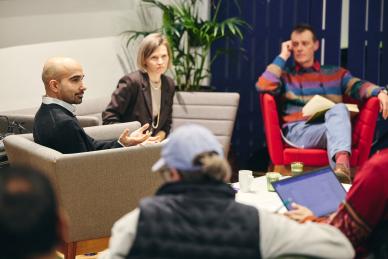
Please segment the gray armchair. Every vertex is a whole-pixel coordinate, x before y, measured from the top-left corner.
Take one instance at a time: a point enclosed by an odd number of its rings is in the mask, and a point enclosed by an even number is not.
[[[160,155],[161,144],[103,150],[83,153],[63,154],[54,150],[38,144],[33,141],[32,134],[6,136],[4,140],[5,147],[11,166],[16,165],[28,166],[40,170],[49,176],[57,192],[61,204],[69,216],[70,222],[70,229],[69,238],[63,248],[66,259],[73,258],[78,254],[101,251],[107,247],[111,228],[114,222],[122,216],[136,207],[140,199],[153,194],[161,183],[158,175],[151,173],[151,167]],[[132,131],[140,127],[138,122],[84,128],[86,132],[95,139],[115,139],[127,126]]]
[[[199,124],[209,129],[217,138],[223,146],[225,153],[227,156],[232,135],[240,97],[238,93],[199,92],[176,92],[173,107],[173,123],[172,128],[173,130],[183,124],[188,123],[194,123]]]

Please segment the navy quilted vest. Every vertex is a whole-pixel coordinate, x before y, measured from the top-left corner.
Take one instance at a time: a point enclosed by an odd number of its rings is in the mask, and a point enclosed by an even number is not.
[[[166,184],[160,188],[155,197],[143,199],[140,203],[140,214],[136,237],[128,258],[182,258],[186,259],[211,258],[229,259],[234,258],[260,258],[259,237],[259,218],[257,209],[234,202],[235,191],[226,184],[209,180],[199,183],[182,182]]]

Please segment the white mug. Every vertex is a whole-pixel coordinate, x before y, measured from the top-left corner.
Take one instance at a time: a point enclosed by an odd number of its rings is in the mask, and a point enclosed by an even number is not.
[[[239,182],[240,190],[243,192],[249,192],[250,190],[251,185],[253,178],[252,171],[248,170],[240,170],[239,173]]]

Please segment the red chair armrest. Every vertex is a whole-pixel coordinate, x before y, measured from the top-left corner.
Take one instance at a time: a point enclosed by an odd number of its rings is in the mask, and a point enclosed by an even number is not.
[[[377,97],[372,97],[367,100],[365,104],[361,107],[360,111],[353,126],[352,141],[353,148],[356,148],[359,152],[358,166],[360,166],[368,159],[373,139],[376,125],[377,118],[379,111],[379,101]]]
[[[264,125],[265,132],[268,151],[272,162],[276,165],[283,164],[284,159],[283,156],[283,152],[284,148],[282,139],[280,129],[279,117],[275,98],[269,94],[260,94],[260,101],[262,110],[262,114]]]

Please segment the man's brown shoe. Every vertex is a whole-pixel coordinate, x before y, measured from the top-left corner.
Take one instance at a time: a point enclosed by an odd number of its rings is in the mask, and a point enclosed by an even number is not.
[[[343,164],[336,164],[335,169],[334,167],[334,172],[338,180],[342,183],[346,183],[350,184],[351,182],[351,175],[350,168],[345,167]]]

